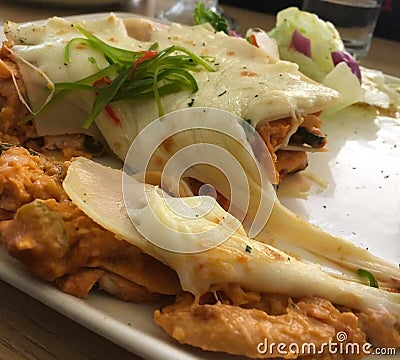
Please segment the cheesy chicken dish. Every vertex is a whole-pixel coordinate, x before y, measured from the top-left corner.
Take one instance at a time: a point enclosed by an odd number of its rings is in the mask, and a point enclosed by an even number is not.
[[[125,301],[169,304],[154,312],[154,321],[177,342],[210,351],[222,352],[254,358],[353,359],[364,357],[368,352],[329,354],[328,349],[316,354],[301,345],[312,342],[317,348],[334,340],[339,331],[347,334],[346,343],[382,347],[400,347],[400,268],[342,239],[326,233],[295,215],[279,202],[270,183],[263,188],[255,181],[250,181],[250,205],[243,224],[227,211],[230,201],[229,192],[212,172],[204,171],[197,177],[182,181],[178,192],[169,192],[161,187],[160,176],[168,159],[197,137],[172,138],[141,181],[121,170],[101,165],[87,155],[102,149],[124,160],[133,141],[146,126],[162,115],[179,109],[198,108],[208,117],[210,107],[227,111],[250,123],[260,135],[273,160],[277,179],[307,167],[306,151],[322,150],[327,142],[320,130],[320,113],[339,96],[336,92],[310,80],[300,73],[296,65],[279,59],[242,39],[228,36],[205,25],[191,27],[160,24],[143,19],[121,19],[111,16],[93,21],[75,23],[54,17],[43,24],[4,24],[6,39],[0,53],[0,219],[1,242],[4,248],[36,275],[55,284],[64,292],[85,298],[95,286]],[[168,250],[147,240],[139,229],[147,227],[155,238],[166,238],[166,242],[180,242],[160,231],[159,222],[178,233],[184,229],[190,241],[208,244],[214,240],[200,235],[205,230],[213,229],[224,220],[227,226],[216,230],[216,237],[230,230],[226,240],[203,251],[182,253]],[[165,203],[183,200],[190,208],[205,197],[213,206],[206,215],[188,219],[171,211]],[[256,217],[258,201],[265,198],[273,203],[270,219],[255,236],[250,237],[247,222]],[[267,338],[270,343],[298,344],[299,351],[283,355],[276,350],[264,353],[256,347]],[[196,194],[203,183],[216,184],[217,199]],[[122,186],[124,180],[129,186],[133,200],[126,207]],[[222,146],[241,157],[243,150],[223,142]],[[47,151],[58,149],[65,158],[51,158]],[[237,128],[245,144],[247,140],[238,123]],[[281,250],[281,243],[290,246],[290,253]]]

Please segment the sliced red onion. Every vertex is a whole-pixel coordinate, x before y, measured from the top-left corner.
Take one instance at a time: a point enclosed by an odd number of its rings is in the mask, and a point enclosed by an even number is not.
[[[343,62],[345,62],[349,67],[353,73],[358,79],[361,84],[362,80],[361,73],[359,65],[355,59],[352,55],[345,51],[334,51],[332,52],[331,53],[332,59],[334,63],[335,67],[338,63]]]
[[[292,37],[292,43],[296,50],[302,53],[308,57],[310,58],[312,57],[311,50],[311,43],[310,39],[304,36],[296,29],[294,30]]]

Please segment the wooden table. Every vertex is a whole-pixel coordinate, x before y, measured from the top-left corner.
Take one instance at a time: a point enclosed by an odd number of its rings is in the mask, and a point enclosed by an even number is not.
[[[55,359],[66,360],[108,360],[112,359],[123,360],[139,358],[109,341],[88,330],[14,288],[4,282],[0,281],[0,360],[51,360]],[[172,2],[165,0],[133,0],[128,4],[116,6],[109,8],[82,8],[78,9],[49,7],[44,5],[32,5],[14,0],[1,0],[0,7],[0,21],[11,20],[19,22],[46,18],[53,15],[64,16],[87,12],[108,11],[128,11],[152,16],[161,9],[169,6]],[[374,38],[372,44],[370,52],[363,62],[363,66],[379,69],[388,74],[400,77],[400,43],[381,39]],[[226,15],[234,17],[240,26],[239,31],[243,33],[249,27],[271,28],[274,23],[274,16],[244,10],[226,6],[224,10]]]

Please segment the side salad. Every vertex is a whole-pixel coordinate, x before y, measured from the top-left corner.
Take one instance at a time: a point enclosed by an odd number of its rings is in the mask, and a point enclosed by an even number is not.
[[[363,100],[364,91],[362,87],[362,77],[360,68],[355,58],[345,50],[340,34],[332,23],[324,21],[314,14],[300,10],[294,6],[281,11],[277,15],[276,26],[267,34],[278,42],[277,43],[281,59],[297,63],[301,72],[312,79],[336,90],[341,94],[341,99],[327,111],[336,111]]]
[[[332,113],[356,103],[363,103],[387,110],[396,112],[400,107],[400,93],[398,87],[386,84],[384,74],[380,71],[362,68],[351,54],[346,51],[338,31],[332,23],[322,20],[316,15],[299,9],[293,6],[277,13],[276,26],[267,33],[260,29],[247,29],[246,37],[249,42],[267,52],[271,57],[296,63],[302,73],[314,80],[338,91],[341,95],[341,99],[324,112]],[[228,28],[226,22],[210,10],[205,8],[201,2],[196,7],[194,16],[195,24],[209,22],[218,31],[223,31],[230,35],[239,36]]]

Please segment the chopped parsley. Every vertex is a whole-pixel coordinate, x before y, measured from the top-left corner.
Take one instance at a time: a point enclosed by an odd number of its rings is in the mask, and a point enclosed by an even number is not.
[[[246,245],[245,251],[249,253],[251,253],[252,249],[253,248],[249,245]]]

